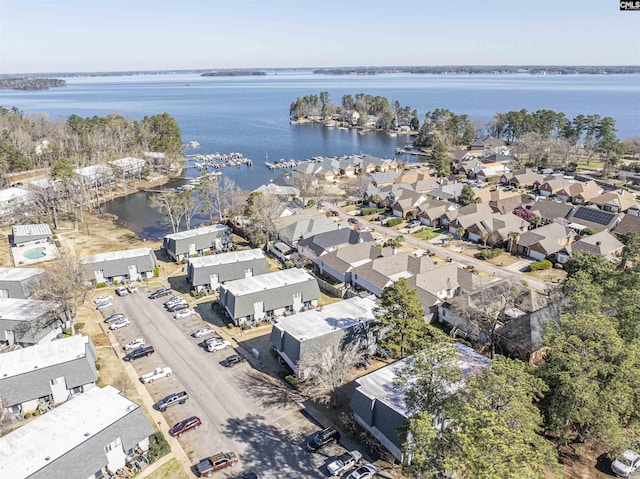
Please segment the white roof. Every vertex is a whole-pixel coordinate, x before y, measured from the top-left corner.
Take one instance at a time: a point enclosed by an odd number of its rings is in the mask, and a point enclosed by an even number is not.
[[[52,232],[48,224],[24,224],[22,225],[15,225],[12,227],[13,235],[17,236],[48,235],[51,236]]]
[[[24,478],[30,476],[90,439],[103,430],[137,409],[138,405],[121,395],[119,391],[111,386],[103,388],[94,387],[57,408],[23,426],[0,439],[0,478]]]
[[[99,262],[112,260],[129,258],[147,256],[152,252],[151,248],[138,248],[136,249],[124,250],[112,252],[97,254],[88,256],[81,258],[80,262],[83,264],[87,264]]]
[[[56,310],[60,307],[59,303],[50,301],[7,298],[2,298],[0,301],[0,320],[25,321],[36,319],[43,315]]]
[[[23,189],[18,188],[14,187],[10,187],[2,190],[0,190],[0,202],[7,202],[20,197],[23,197],[29,194],[29,192]]]
[[[219,224],[203,227],[193,229],[164,236],[167,238],[176,240],[188,238],[206,234],[213,232],[226,230],[229,227]]]
[[[291,284],[303,283],[309,281],[316,281],[313,277],[303,269],[294,268],[283,270],[242,279],[226,282],[223,287],[235,296],[237,296],[280,287]]]
[[[81,176],[94,176],[102,174],[105,172],[109,172],[112,170],[108,167],[103,165],[90,165],[90,166],[74,169],[75,173]]]
[[[72,361],[86,356],[86,346],[90,339],[86,336],[80,335],[77,335],[66,338],[52,341],[17,350],[3,354],[0,358],[0,381],[5,378],[27,373],[36,369],[40,369]]]
[[[336,330],[347,329],[357,324],[370,321],[374,318],[373,311],[377,303],[370,297],[365,298],[355,297],[349,299],[311,310],[280,318],[277,323],[278,327],[291,335],[300,342],[322,336]]]
[[[119,159],[108,162],[112,165],[119,167],[129,167],[133,166],[137,167],[145,163],[144,159],[140,159],[132,157],[127,157]]]
[[[23,281],[37,275],[44,273],[45,270],[42,268],[0,268],[0,280],[5,281]]]
[[[192,258],[189,259],[190,264],[195,268],[222,265],[265,258],[262,249],[252,249],[248,250],[235,251],[224,253],[200,257]]]

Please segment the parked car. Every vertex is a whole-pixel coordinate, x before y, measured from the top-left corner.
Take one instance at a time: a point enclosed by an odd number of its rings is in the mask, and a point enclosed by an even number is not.
[[[232,367],[247,360],[246,356],[245,356],[241,354],[233,354],[235,355],[228,356],[224,361],[226,367]]]
[[[116,290],[116,294],[119,296],[126,296],[130,293],[129,292],[125,286],[119,286]]]
[[[211,328],[200,328],[191,333],[192,337],[197,338],[204,336],[208,334],[216,332]]]
[[[166,307],[168,307],[175,303],[180,302],[186,301],[186,300],[183,296],[179,295],[175,295],[170,298],[166,300],[163,304]]]
[[[235,466],[238,461],[236,454],[232,452],[224,453],[223,452],[201,460],[195,467],[199,477],[211,477],[212,473],[231,466]]]
[[[332,476],[337,476],[341,475],[349,470],[353,468],[359,463],[362,458],[362,454],[356,450],[355,451],[347,452],[337,457],[331,462],[327,466],[328,473]]]
[[[113,306],[112,302],[111,301],[107,301],[99,304],[98,305],[96,308],[96,310],[100,311],[112,308]]]
[[[169,395],[157,402],[155,406],[159,411],[164,412],[169,407],[179,404],[184,404],[189,398],[187,391],[182,391],[177,393],[173,393]]]
[[[99,304],[113,300],[113,297],[109,295],[103,295],[94,299],[94,303],[97,304]]]
[[[137,293],[138,289],[135,285],[136,284],[131,283],[127,285],[127,288],[128,292],[132,294]]]
[[[143,357],[147,357],[154,353],[155,351],[154,347],[150,345],[151,346],[147,346],[139,347],[126,354],[123,358],[124,361],[132,361]]]
[[[128,343],[123,346],[124,351],[128,350],[132,350],[145,345],[145,339],[143,338],[137,338],[132,340]]]
[[[213,342],[218,342],[222,340],[222,338],[216,335],[205,339],[202,341],[202,345],[206,347],[209,344]]]
[[[349,218],[348,219],[348,223],[353,224],[358,224],[359,222],[359,220],[355,218],[351,217]]]
[[[122,318],[110,324],[109,329],[114,330],[129,326],[130,322],[128,318]]]
[[[177,320],[185,318],[195,314],[195,310],[191,308],[187,308],[180,311],[174,316],[174,319]]]
[[[337,211],[335,210],[331,210],[333,211],[330,211],[330,216],[336,217],[340,215],[341,214]]]
[[[213,352],[229,348],[232,346],[230,342],[225,340],[222,340],[218,342],[212,342],[207,345],[207,351],[209,352]]]
[[[167,309],[168,312],[174,312],[182,310],[189,308],[189,304],[186,302],[177,302],[179,303],[175,303],[169,307]]]
[[[172,369],[169,367],[159,367],[161,368],[156,368],[152,371],[143,375],[140,379],[144,383],[152,383],[156,380],[168,377],[170,377],[172,373]]]
[[[372,479],[377,472],[377,468],[371,464],[364,464],[349,474],[346,479]]]
[[[409,229],[411,229],[420,226],[420,224],[421,224],[419,220],[413,220],[409,222],[406,227]]]
[[[611,467],[612,472],[618,477],[627,478],[631,476],[636,471],[640,465],[640,453],[630,449],[625,451],[612,462]]]
[[[333,442],[338,442],[340,439],[340,434],[338,430],[333,427],[329,427],[319,431],[307,442],[306,447],[307,451],[312,452],[316,452],[326,445]]]
[[[376,239],[375,237],[374,244],[377,245],[381,245],[385,243],[385,239],[382,237],[377,237]]]
[[[111,323],[120,319],[124,318],[126,316],[122,313],[115,313],[111,315],[104,320],[104,323]]]
[[[196,415],[188,418],[181,421],[173,426],[169,431],[170,436],[180,437],[189,430],[193,429],[195,430],[199,428],[202,423],[200,419]]]
[[[167,288],[161,288],[148,295],[149,299],[155,299],[169,295],[171,293],[171,289]]]

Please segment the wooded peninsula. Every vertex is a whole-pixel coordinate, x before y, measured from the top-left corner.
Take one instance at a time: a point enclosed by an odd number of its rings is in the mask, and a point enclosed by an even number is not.
[[[62,87],[66,86],[66,81],[61,79],[41,78],[0,78],[0,89],[31,90],[41,90],[48,89],[52,87]]]

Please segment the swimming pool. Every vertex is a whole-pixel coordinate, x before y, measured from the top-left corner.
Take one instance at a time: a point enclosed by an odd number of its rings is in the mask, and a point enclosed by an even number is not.
[[[23,252],[24,257],[33,260],[42,258],[47,255],[46,254],[46,248],[44,247],[37,247],[24,251],[24,254]]]

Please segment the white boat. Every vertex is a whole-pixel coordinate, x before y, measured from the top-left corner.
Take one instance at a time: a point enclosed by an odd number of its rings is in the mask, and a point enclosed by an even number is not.
[[[347,131],[350,130],[346,127],[339,127],[339,130],[343,131]]]
[[[387,132],[388,136],[393,137],[397,137],[397,133],[393,132],[388,132],[388,134]]]

